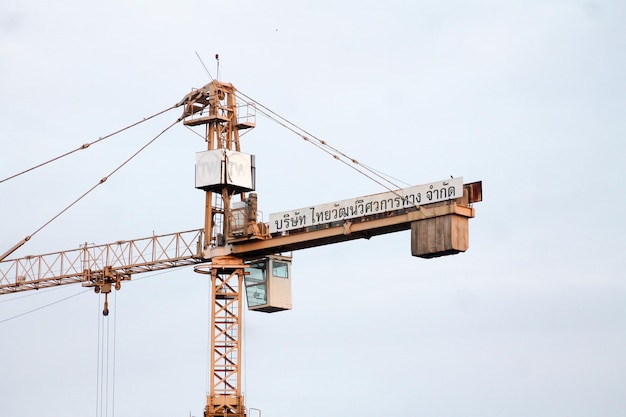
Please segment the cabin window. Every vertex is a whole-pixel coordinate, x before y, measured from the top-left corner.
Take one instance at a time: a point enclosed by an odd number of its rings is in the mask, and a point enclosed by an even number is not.
[[[267,304],[267,288],[266,284],[259,284],[246,287],[248,306],[251,307]]]
[[[289,263],[274,260],[272,264],[272,274],[274,277],[285,278],[289,278]]]

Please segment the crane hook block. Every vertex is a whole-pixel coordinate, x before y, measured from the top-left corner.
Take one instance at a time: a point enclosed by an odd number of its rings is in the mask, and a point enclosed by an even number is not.
[[[109,315],[108,300],[108,293],[105,293],[105,299],[104,303],[103,316],[107,316]]]

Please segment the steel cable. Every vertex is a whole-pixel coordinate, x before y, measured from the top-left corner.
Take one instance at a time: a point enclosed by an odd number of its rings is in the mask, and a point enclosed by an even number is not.
[[[4,319],[0,320],[0,324],[9,321],[26,315],[32,313],[59,303],[82,294],[91,290],[85,290],[78,293],[69,296],[50,303],[36,308]]]
[[[0,257],[0,262],[28,241],[36,234],[55,220],[99,186],[108,180],[108,178],[112,176],[144,150],[166,132],[183,119],[180,116],[177,120],[164,129],[116,168],[92,187],[67,206],[62,210],[25,238]]]
[[[356,163],[360,166],[366,167],[368,171],[373,173],[380,178],[394,186],[397,189],[394,189],[385,184],[384,184],[375,178],[359,169],[345,160],[334,154],[322,145],[328,145],[322,140],[315,138],[318,143],[311,141],[311,139],[284,123],[262,110],[256,109],[262,114],[278,124],[291,131],[302,138],[304,140],[328,154],[338,161],[342,163],[389,191],[397,195],[399,195],[396,190],[401,188],[386,178],[376,171],[364,165],[353,159],[350,159],[351,162]],[[329,146],[327,147],[334,150],[335,148]],[[342,152],[338,152],[343,156]],[[291,123],[287,121],[287,123]],[[293,126],[297,126],[292,124]]]
[[[330,155],[335,159],[340,161],[356,170],[358,172],[390,191],[394,191],[392,188],[381,183],[362,171],[353,167],[348,161],[355,165],[361,166],[367,171],[386,182],[396,189],[402,188],[389,179],[392,177],[361,163],[356,159],[349,156],[332,146],[327,142],[318,138],[314,135],[265,106],[247,95],[238,90],[237,93],[244,97],[244,98],[265,110],[265,111],[257,109],[260,113],[291,131]],[[325,149],[326,148],[331,149],[335,154]],[[313,142],[311,138],[315,140],[317,143]]]
[[[109,134],[99,138],[96,140],[82,145],[75,149],[53,158],[30,168],[8,177],[1,180],[0,179],[0,183],[2,183],[34,170],[41,167],[70,155],[78,151],[86,149],[95,144],[127,130],[138,125],[158,116],[171,110],[179,106],[174,104],[174,106],[156,113],[141,120]]]

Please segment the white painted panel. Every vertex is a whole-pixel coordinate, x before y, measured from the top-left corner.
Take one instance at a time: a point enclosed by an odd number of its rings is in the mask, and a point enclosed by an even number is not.
[[[227,184],[246,189],[254,189],[253,176],[253,159],[252,155],[234,151],[228,150],[226,152],[226,180]]]
[[[223,150],[212,150],[210,151],[196,152],[195,181],[195,188],[201,188],[223,184],[224,180],[222,169],[222,162],[224,159]]]

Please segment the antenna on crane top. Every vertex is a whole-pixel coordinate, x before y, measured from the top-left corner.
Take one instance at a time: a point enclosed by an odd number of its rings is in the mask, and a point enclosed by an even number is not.
[[[220,77],[219,66],[219,53],[218,55],[216,52],[215,57],[217,64],[217,78],[216,78],[219,82]]]

